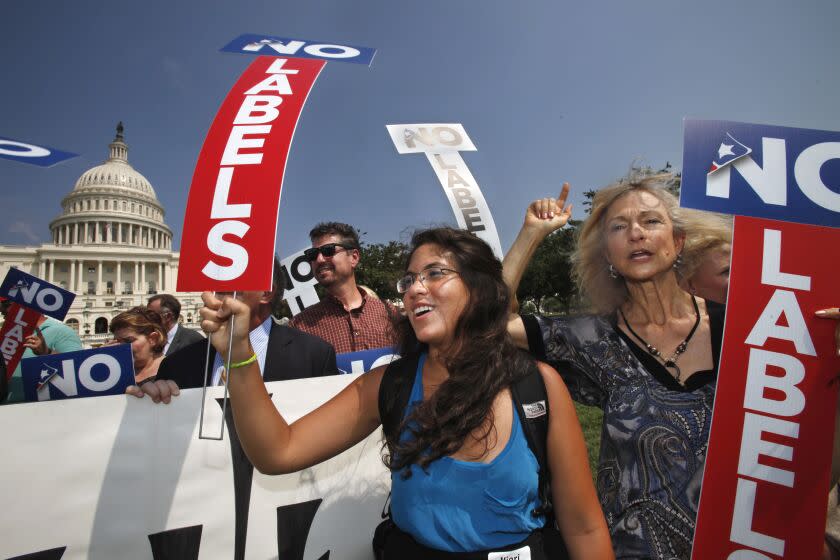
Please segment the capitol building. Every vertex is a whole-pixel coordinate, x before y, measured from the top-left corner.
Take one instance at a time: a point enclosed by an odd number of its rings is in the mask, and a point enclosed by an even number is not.
[[[144,305],[151,294],[172,293],[182,304],[181,316],[184,326],[198,328],[198,310],[201,306],[200,293],[175,293],[180,253],[172,251],[172,232],[164,221],[165,212],[148,180],[128,163],[128,147],[124,140],[122,123],[119,123],[115,139],[109,145],[109,157],[105,162],[84,172],[61,202],[62,213],[49,224],[52,242],[36,246],[16,246],[0,245],[0,281],[13,266],[76,293],[76,298],[64,322],[77,331],[85,347],[97,346],[109,338],[108,326],[114,316],[135,305]]]

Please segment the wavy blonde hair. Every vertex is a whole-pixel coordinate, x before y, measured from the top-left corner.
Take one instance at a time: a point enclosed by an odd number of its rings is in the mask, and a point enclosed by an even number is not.
[[[726,245],[732,245],[733,216],[696,210],[682,209],[681,211],[690,222],[690,226],[686,229],[691,233],[686,238],[682,254],[683,258],[683,263],[679,270],[684,279],[690,279],[708,257],[710,252]]]
[[[592,311],[601,314],[613,313],[628,297],[628,292],[622,277],[612,278],[609,272],[609,263],[606,257],[606,245],[604,233],[605,219],[610,206],[618,199],[632,192],[647,192],[657,197],[663,204],[672,223],[675,236],[685,236],[688,228],[684,216],[685,210],[681,209],[675,196],[667,190],[675,181],[674,175],[666,173],[651,175],[629,176],[597,191],[593,199],[591,214],[585,221],[581,229],[576,250],[573,256],[573,276],[579,291],[588,301]]]

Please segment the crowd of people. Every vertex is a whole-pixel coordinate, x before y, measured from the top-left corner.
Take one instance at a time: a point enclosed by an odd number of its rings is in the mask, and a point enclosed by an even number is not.
[[[209,340],[178,325],[180,307],[174,296],[160,295],[112,319],[113,341],[132,345],[137,385],[127,392],[169,404],[181,389],[228,383],[236,432],[249,459],[263,473],[290,473],[332,458],[383,426],[383,460],[392,474],[390,517],[377,529],[374,547],[378,558],[487,558],[489,554],[528,549],[531,558],[689,558],[707,449],[722,339],[732,237],[731,218],[681,208],[666,188],[670,176],[629,177],[598,191],[581,230],[573,260],[573,275],[591,310],[586,315],[554,317],[516,314],[516,287],[541,240],[569,222],[568,185],[558,195],[530,203],[520,232],[502,264],[482,239],[453,227],[422,230],[414,234],[402,277],[394,280],[403,302],[401,311],[361,289],[354,276],[363,253],[354,227],[334,222],[319,224],[310,233],[312,247],[304,252],[326,297],[282,325],[271,313],[283,296],[283,276],[275,258],[274,285],[267,291],[202,294],[201,325]],[[340,394],[290,425],[273,404],[263,382],[336,374],[336,354],[396,345],[401,359],[358,376]],[[599,466],[593,479],[572,400],[604,410]],[[47,321],[26,345],[35,354],[60,350],[50,335],[60,329]],[[525,385],[543,397],[541,410],[522,405]],[[820,310],[819,317],[840,320],[840,309]]]

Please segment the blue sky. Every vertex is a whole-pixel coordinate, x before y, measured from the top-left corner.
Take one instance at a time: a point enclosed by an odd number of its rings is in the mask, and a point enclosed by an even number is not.
[[[397,155],[384,127],[391,123],[461,122],[479,150],[462,154],[493,212],[504,250],[511,244],[530,200],[556,192],[564,179],[573,183],[578,218],[582,215],[580,192],[606,184],[625,173],[634,160],[658,167],[668,161],[679,169],[682,157],[682,117],[688,116],[840,131],[838,54],[840,50],[840,3],[830,0],[798,3],[775,1],[496,2],[463,0],[413,2],[328,0],[255,2],[171,1],[120,2],[32,0],[4,3],[0,27],[0,136],[40,143],[83,155],[47,170],[0,159],[0,186],[6,218],[0,228],[0,244],[23,244],[49,240],[48,222],[60,213],[60,201],[86,169],[104,161],[117,121],[124,121],[130,162],[153,183],[178,246],[193,168],[206,133],[223,98],[252,59],[218,50],[239,34],[253,33],[368,46],[379,50],[371,67],[329,62],[314,87],[299,122],[289,158],[280,206],[277,249],[282,257],[308,245],[307,231],[319,220],[340,220],[359,226],[370,243],[404,238],[406,229],[455,220],[430,165],[422,155]]]

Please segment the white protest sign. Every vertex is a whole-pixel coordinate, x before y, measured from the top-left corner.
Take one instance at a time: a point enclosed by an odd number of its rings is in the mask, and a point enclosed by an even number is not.
[[[10,427],[0,435],[0,444],[10,459],[0,462],[0,491],[5,499],[0,518],[5,534],[0,541],[0,557],[7,558],[66,546],[61,560],[128,558],[153,558],[152,541],[173,558],[191,545],[197,559],[236,558],[237,542],[245,558],[278,558],[304,560],[304,556],[289,553],[297,544],[307,560],[324,557],[368,560],[371,556],[371,538],[388,494],[390,478],[380,458],[380,430],[337,457],[299,473],[276,476],[263,475],[232,454],[230,433],[221,441],[197,439],[201,389],[185,390],[168,405],[155,405],[147,398],[113,396],[0,406],[0,423]],[[273,401],[291,422],[339,392],[357,376],[336,376],[267,383]],[[222,423],[221,408],[215,400],[223,388],[209,388],[205,413],[211,422]],[[237,528],[235,509],[248,513],[247,527]],[[245,471],[247,484],[234,490],[234,478]],[[291,521],[303,521],[309,531],[293,530]]]
[[[314,287],[317,283],[310,263],[304,256],[304,249],[301,250],[281,260],[280,263],[286,282],[284,297],[293,315],[297,315],[306,308],[319,302],[319,297]]]
[[[412,124],[410,125],[385,125],[399,154],[424,152],[447,196],[459,227],[475,234],[489,244],[498,258],[503,257],[499,238],[492,215],[478,184],[460,155],[459,151],[477,151],[461,124]]]

